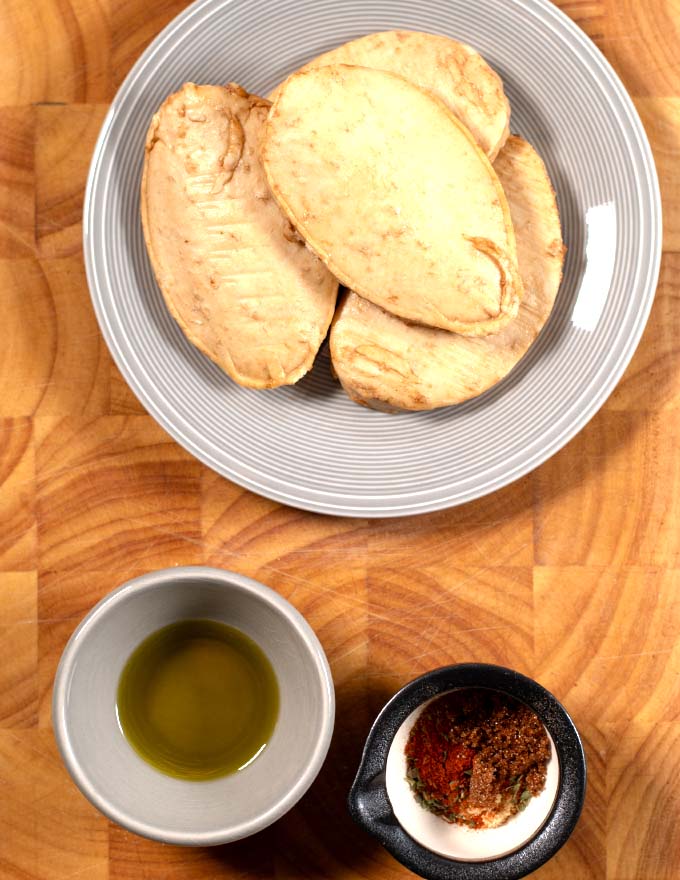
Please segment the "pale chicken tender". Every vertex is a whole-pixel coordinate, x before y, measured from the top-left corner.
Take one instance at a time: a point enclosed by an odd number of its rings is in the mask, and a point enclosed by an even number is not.
[[[301,71],[336,64],[344,64],[388,71],[401,76],[440,98],[468,128],[481,148],[493,161],[509,135],[510,105],[504,93],[502,80],[478,52],[469,46],[445,36],[412,31],[396,30],[373,33],[346,43],[313,59],[302,67]],[[274,99],[281,86],[270,96]]]
[[[468,130],[440,100],[395,74],[360,67],[333,65],[292,75],[282,86],[269,115],[262,146],[263,163],[272,192],[303,238],[342,283],[395,316],[474,337],[497,332],[516,316],[522,293],[513,228],[505,195],[493,167]]]
[[[153,118],[147,136],[141,195],[141,210],[144,234],[151,263],[168,308],[190,341],[241,385],[261,389],[295,383],[310,369],[331,321],[339,284],[321,261],[305,247],[270,193],[259,156],[260,142],[270,105],[268,101],[249,94],[234,83],[225,87],[188,84],[165,101]]]
[[[517,317],[498,334],[474,339],[445,331],[411,325],[352,292],[340,303],[332,327],[330,341],[333,368],[348,395],[357,402],[373,408],[387,410],[425,410],[459,403],[482,393],[508,374],[524,355],[548,319],[560,285],[565,250],[555,196],[544,164],[533,148],[519,137],[510,137],[496,161],[495,167],[506,192],[516,233],[520,271],[524,284],[524,297]]]

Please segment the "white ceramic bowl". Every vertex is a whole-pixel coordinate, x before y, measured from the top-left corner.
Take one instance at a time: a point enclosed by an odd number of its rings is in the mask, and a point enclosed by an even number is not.
[[[428,700],[412,712],[401,725],[390,746],[386,764],[386,782],[387,794],[397,820],[407,833],[428,850],[450,859],[472,862],[498,858],[516,851],[535,836],[545,823],[554,805],[559,785],[559,761],[554,742],[549,732],[545,731],[549,741],[551,752],[545,787],[539,795],[531,798],[526,808],[501,826],[483,831],[456,824],[449,825],[438,816],[422,808],[415,798],[407,777],[406,745],[412,728],[422,712],[433,700]]]
[[[283,815],[300,799],[318,774],[328,749],[334,725],[334,691],[330,670],[322,647],[308,623],[293,606],[269,588],[243,575],[208,567],[184,567],[153,572],[126,583],[99,602],[77,628],[66,647],[57,672],[53,698],[53,728],[65,765],[83,794],[109,818],[139,835],[174,844],[204,846],[223,844],[258,832]],[[120,674],[133,649],[149,634],[177,620],[198,618],[218,620],[242,630],[264,650],[275,670],[280,690],[280,709],[273,736],[261,756],[233,775],[207,781],[194,782],[176,779],[159,772],[137,755],[120,730],[116,715],[116,692]]]

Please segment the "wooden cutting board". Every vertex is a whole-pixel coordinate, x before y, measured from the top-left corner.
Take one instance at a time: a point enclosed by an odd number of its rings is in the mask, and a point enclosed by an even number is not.
[[[87,167],[96,135],[115,89],[146,44],[185,5],[183,0],[3,0],[0,11],[0,521],[0,876],[4,880],[155,880],[233,878],[397,878],[409,873],[349,821],[343,804],[371,721],[386,699],[405,681],[443,663],[478,660],[508,665],[537,678],[563,701],[583,734],[589,762],[589,788],[583,819],[563,851],[535,875],[543,880],[660,880],[680,877],[680,359],[680,5],[676,0],[566,0],[561,5],[605,52],[631,91],[652,139],[662,183],[665,215],[665,253],[657,299],[642,344],[618,389],[579,437],[534,474],[488,498],[445,513],[384,522],[326,518],[282,507],[231,485],[188,456],[144,413],[112,363],[91,309],[81,258],[81,209]],[[50,729],[51,684],[60,653],[77,622],[100,597],[125,579],[152,568],[205,562],[251,575],[279,590],[307,616],[328,652],[337,688],[337,726],[328,761],[306,798],[278,824],[253,839],[215,850],[184,850],[147,842],[109,823],[75,790],[58,757]]]

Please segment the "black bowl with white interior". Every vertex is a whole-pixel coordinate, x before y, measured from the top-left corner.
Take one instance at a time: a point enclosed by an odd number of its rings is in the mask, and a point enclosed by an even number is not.
[[[348,798],[349,810],[354,820],[381,843],[395,858],[415,873],[429,880],[516,880],[534,871],[554,855],[565,843],[573,831],[582,810],[586,787],[586,762],[582,744],[574,723],[558,700],[537,682],[515,671],[495,665],[468,663],[444,667],[431,671],[404,686],[385,706],[374,723],[365,744],[362,761]],[[497,691],[529,706],[545,726],[551,749],[544,792],[531,800],[528,808],[499,828],[475,830],[451,825],[423,809],[416,801],[406,778],[404,748],[411,728],[426,703],[448,692],[467,688],[479,688]]]

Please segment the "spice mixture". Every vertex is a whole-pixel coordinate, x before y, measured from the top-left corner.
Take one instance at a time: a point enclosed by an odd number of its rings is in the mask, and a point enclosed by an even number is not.
[[[543,724],[529,707],[498,692],[480,689],[461,689],[444,695],[430,703],[419,716],[410,733],[406,748],[407,778],[416,798],[422,806],[449,822],[477,828],[497,827],[524,809],[531,798],[541,792],[545,786],[547,765],[551,754],[549,741]]]

